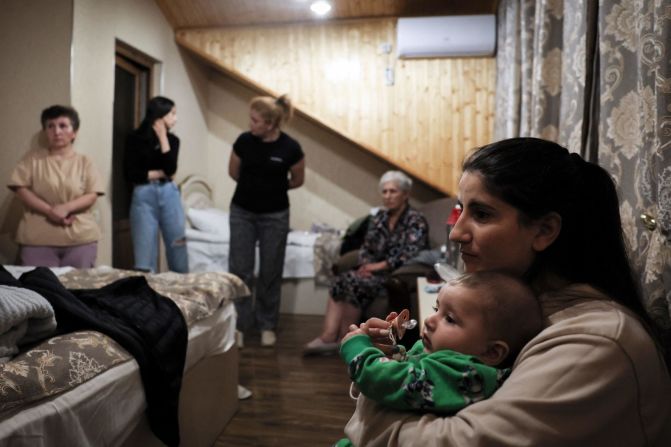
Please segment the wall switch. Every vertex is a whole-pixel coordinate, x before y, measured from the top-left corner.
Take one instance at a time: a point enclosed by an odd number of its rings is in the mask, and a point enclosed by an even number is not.
[[[393,68],[389,67],[388,66],[385,70],[385,85],[389,86],[393,86],[394,84],[394,72]]]

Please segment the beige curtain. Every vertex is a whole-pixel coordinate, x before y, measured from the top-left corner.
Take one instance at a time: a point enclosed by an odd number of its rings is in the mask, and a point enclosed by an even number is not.
[[[499,5],[495,137],[500,138],[519,136],[536,136],[556,141],[592,161],[598,162],[612,173],[618,184],[621,196],[621,212],[635,267],[639,275],[646,308],[662,327],[671,328],[671,0],[502,0]]]

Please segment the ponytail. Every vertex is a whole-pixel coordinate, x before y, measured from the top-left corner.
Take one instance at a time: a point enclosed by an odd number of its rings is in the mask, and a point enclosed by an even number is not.
[[[284,94],[276,99],[268,96],[261,96],[253,98],[250,104],[250,108],[260,114],[263,120],[275,127],[279,128],[290,120],[293,115],[293,107],[288,95]]]
[[[288,122],[293,116],[293,108],[292,103],[287,94],[284,94],[277,98],[275,102],[282,110],[282,115],[281,122],[284,123]]]
[[[628,248],[622,227],[617,190],[614,181],[608,172],[596,164],[585,161],[577,154],[571,154],[569,158],[573,164],[572,175],[567,181],[567,194],[569,198],[567,209],[573,218],[563,219],[561,231],[556,246],[563,272],[569,278],[577,282],[587,282],[600,289],[611,297],[640,314],[645,313],[641,302],[639,288],[631,267]]]

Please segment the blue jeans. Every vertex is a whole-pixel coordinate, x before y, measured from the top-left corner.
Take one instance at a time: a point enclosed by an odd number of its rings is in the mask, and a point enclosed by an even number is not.
[[[181,202],[179,190],[173,182],[163,182],[153,181],[146,184],[134,186],[130,210],[130,220],[134,254],[134,264],[136,269],[145,271],[156,272],[157,268],[159,228],[163,236],[168,264],[170,270],[181,273],[188,273],[188,258],[185,234],[185,217]]]
[[[254,280],[255,246],[259,242],[259,272],[255,290],[255,299],[244,299],[235,302],[238,315],[237,329],[245,332],[255,325],[260,330],[275,330],[279,317],[281,284],[287,237],[289,229],[289,209],[280,212],[259,214],[251,212],[232,204],[230,210],[230,236],[229,271],[241,278],[252,291]]]

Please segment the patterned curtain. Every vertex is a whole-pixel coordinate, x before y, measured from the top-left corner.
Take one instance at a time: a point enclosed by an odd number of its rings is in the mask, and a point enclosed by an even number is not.
[[[660,327],[671,330],[671,47],[671,1],[651,0],[602,0],[599,13],[600,32],[599,47],[601,66],[599,74],[600,103],[601,111],[598,119],[599,147],[599,162],[618,179],[621,191],[621,213],[632,252],[633,261],[639,272],[646,307]]]
[[[621,212],[635,267],[639,275],[646,308],[662,328],[671,329],[671,0],[502,0],[499,5],[495,136],[500,139],[517,136],[537,136],[555,141],[608,169],[617,181],[621,197]]]
[[[589,123],[583,120],[591,106],[592,82],[592,66],[587,63],[593,59],[594,41],[596,35],[595,2],[591,0],[578,0],[567,2],[559,0],[504,0],[499,4],[498,21],[497,83],[495,133],[497,139],[519,136],[534,136],[560,142],[572,151],[588,155],[587,140]]]

